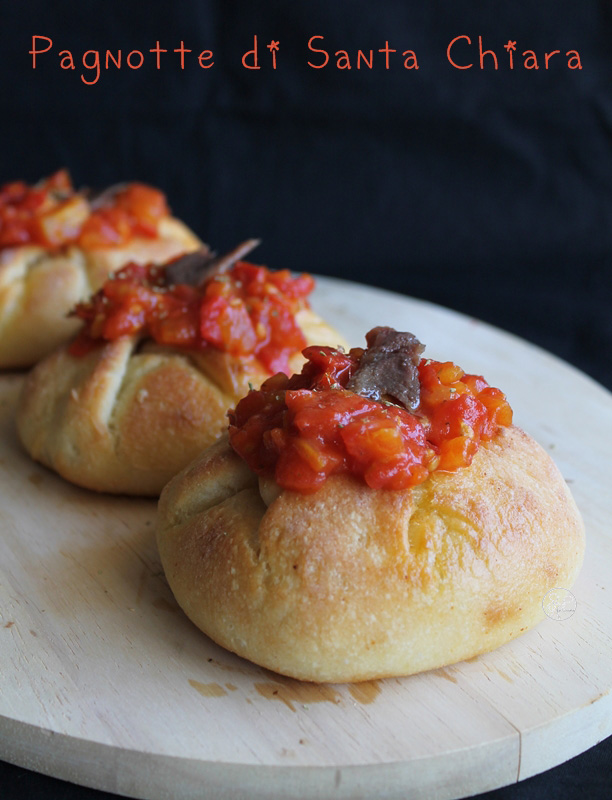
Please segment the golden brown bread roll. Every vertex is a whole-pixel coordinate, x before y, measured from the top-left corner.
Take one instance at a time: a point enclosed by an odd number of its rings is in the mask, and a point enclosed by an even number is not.
[[[434,472],[423,484],[401,491],[370,489],[351,476],[334,475],[313,495],[279,490],[255,475],[224,439],[206,452],[166,486],[159,501],[158,546],[166,576],[179,604],[194,623],[220,645],[267,668],[300,679],[321,682],[350,682],[418,672],[463,660],[498,647],[543,620],[542,599],[551,588],[571,586],[583,559],[584,535],[581,519],[563,478],[545,451],[520,429],[506,428],[479,449],[470,467],[453,472]]]
[[[162,564],[175,597],[192,621],[217,643],[271,670],[313,682],[349,682],[413,673],[453,663],[493,649],[523,632],[543,618],[542,599],[551,588],[571,586],[583,560],[584,534],[581,518],[564,480],[549,456],[533,439],[512,424],[512,412],[504,394],[477,375],[467,375],[455,364],[420,358],[423,347],[412,334],[377,327],[367,334],[368,349],[355,348],[347,353],[323,347],[303,351],[308,361],[299,376],[275,376],[247,395],[230,414],[229,434],[174,478],[161,494],[157,538]]]
[[[29,367],[74,335],[80,326],[79,320],[66,317],[74,306],[99,288],[110,273],[131,261],[141,264],[162,263],[179,255],[202,247],[200,240],[180,221],[170,216],[161,192],[138,184],[126,184],[108,192],[100,208],[86,198],[86,192],[75,192],[66,171],[61,171],[35,187],[28,187],[20,182],[0,187],[0,369]],[[131,191],[140,207],[153,204],[156,218],[147,218],[147,235],[135,225],[133,233],[123,230],[117,241],[113,241],[113,198],[117,196],[129,197]],[[79,231],[94,212],[104,221],[100,232],[79,238]],[[18,231],[12,228],[15,218],[20,224]],[[107,212],[110,207],[110,224],[103,215]],[[133,211],[123,212],[128,220]]]
[[[23,444],[33,458],[78,485],[98,491],[156,496],[172,476],[219,437],[227,425],[226,412],[252,385],[257,386],[270,375],[255,358],[233,357],[214,348],[199,352],[184,352],[133,336],[120,338],[93,350],[85,356],[72,356],[66,347],[62,347],[39,363],[28,376],[23,388],[17,416],[18,431]],[[309,344],[336,343],[343,339],[310,309],[301,309],[296,319]],[[303,359],[297,352],[291,360],[292,369],[299,369]]]

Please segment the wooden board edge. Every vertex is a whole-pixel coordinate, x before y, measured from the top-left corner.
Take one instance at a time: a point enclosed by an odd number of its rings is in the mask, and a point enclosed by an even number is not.
[[[519,771],[519,780],[523,780],[557,766],[579,755],[612,735],[612,687],[585,706],[551,722],[528,731],[521,733],[521,755]]]
[[[12,764],[79,785],[141,800],[208,800],[219,797],[231,800],[326,800],[332,796],[338,800],[366,800],[374,796],[382,800],[404,800],[408,792],[413,800],[453,800],[517,782],[520,746],[518,732],[511,742],[504,738],[481,747],[457,750],[441,759],[434,757],[402,762],[353,766],[305,767],[209,762],[126,749],[57,733],[0,715],[0,759]]]

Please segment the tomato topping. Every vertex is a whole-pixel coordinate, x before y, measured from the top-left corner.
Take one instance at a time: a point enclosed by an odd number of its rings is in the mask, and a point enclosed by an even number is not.
[[[304,350],[307,361],[301,373],[290,377],[276,375],[266,381],[259,390],[251,390],[229,414],[229,433],[231,446],[257,474],[272,475],[282,488],[307,493],[316,491],[331,474],[348,473],[356,476],[372,488],[400,490],[422,483],[434,470],[454,471],[470,464],[481,442],[492,438],[500,427],[512,424],[512,411],[501,391],[491,387],[481,376],[467,375],[453,363],[422,360],[419,365],[420,403],[414,414],[394,403],[366,398],[345,389],[348,381],[358,368],[364,349],[356,348],[347,353],[328,347],[310,347]]]
[[[289,372],[289,359],[307,345],[305,337],[296,320],[296,313],[307,306],[306,297],[314,287],[314,280],[306,274],[293,278],[288,270],[274,271],[239,260],[228,271],[209,278],[202,286],[166,285],[164,267],[129,264],[113,275],[88,303],[79,304],[74,313],[86,322],[82,332],[69,349],[73,355],[85,354],[103,340],[109,341],[124,335],[139,334],[153,338],[158,343],[190,349],[200,349],[211,346],[235,356],[255,356],[269,373]]]
[[[141,184],[131,184],[120,190],[99,208],[93,209],[85,194],[75,191],[67,170],[60,170],[32,188],[22,181],[6,184],[0,188],[0,248],[32,244],[54,249],[73,243],[86,248],[121,246],[135,237],[153,238],[157,236],[157,226],[160,219],[169,213],[163,192]]]

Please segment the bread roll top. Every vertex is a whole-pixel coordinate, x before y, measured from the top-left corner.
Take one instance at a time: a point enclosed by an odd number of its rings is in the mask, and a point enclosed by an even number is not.
[[[134,336],[124,336],[94,349],[85,356],[72,356],[66,347],[61,347],[37,365],[25,380],[17,415],[17,427],[22,443],[33,458],[77,485],[103,492],[156,496],[174,475],[222,435],[227,426],[226,411],[253,386],[258,386],[270,375],[256,358],[237,358],[212,347],[199,351],[183,351]],[[295,317],[308,342],[337,342],[343,338],[310,309],[301,309]],[[289,362],[292,369],[299,370],[303,361],[301,353],[295,353]]]
[[[545,451],[518,427],[501,428],[494,439],[481,445],[470,466],[453,472],[435,472],[423,483],[402,491],[371,489],[350,475],[332,475],[317,492],[309,494],[277,489],[268,479],[259,479],[222,439],[170,482],[161,495],[159,507],[158,546],[167,578],[179,603],[193,622],[217,643],[265,667],[296,678],[326,682],[358,681],[394,675],[405,675],[451,663],[494,649],[532,627],[543,618],[542,599],[552,587],[570,587],[582,563],[585,531],[576,506],[559,471]]]
[[[153,262],[160,263],[203,246],[201,242],[180,220],[170,217],[159,220],[158,236],[154,238],[135,237],[123,246],[85,250],[76,246],[70,246],[54,252],[34,245],[10,248],[0,251],[0,368],[23,368],[33,365],[72,337],[81,326],[80,320],[67,316],[73,307],[99,288],[111,273],[131,261],[141,264]]]

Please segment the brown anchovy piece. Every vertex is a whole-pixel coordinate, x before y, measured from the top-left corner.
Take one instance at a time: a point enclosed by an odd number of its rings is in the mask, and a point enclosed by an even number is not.
[[[110,205],[117,195],[131,185],[129,182],[120,182],[112,185],[102,190],[86,190],[86,196],[89,201],[91,209],[94,210]]]
[[[196,286],[201,285],[207,280],[215,275],[226,272],[231,266],[260,244],[260,239],[249,239],[222,256],[218,256],[204,247],[198,250],[180,257],[169,263],[165,269],[166,285],[185,284]]]
[[[418,366],[424,347],[412,333],[398,331],[389,327],[378,327],[371,330],[366,336],[368,347],[362,357],[358,368],[349,381],[346,388],[362,396],[375,400],[383,400],[388,398],[399,403],[409,410],[415,410],[419,404],[420,390]]]
[[[165,270],[165,283],[170,286],[178,284],[199,285],[201,276],[205,273],[209,264],[214,260],[215,256],[205,245],[197,250],[178,257],[166,265]]]

